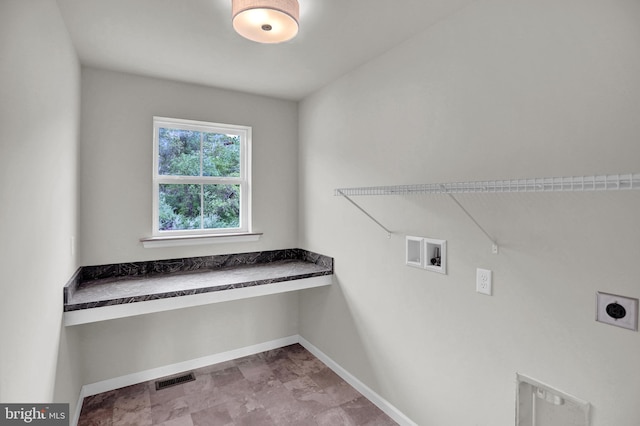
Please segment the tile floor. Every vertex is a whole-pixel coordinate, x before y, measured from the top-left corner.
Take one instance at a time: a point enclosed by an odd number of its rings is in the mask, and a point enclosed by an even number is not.
[[[194,370],[196,380],[156,391],[155,380],[84,398],[79,426],[99,425],[110,426],[122,425],[205,426],[329,425],[334,426],[366,425],[373,426],[397,425],[397,424],[299,344],[282,348]]]

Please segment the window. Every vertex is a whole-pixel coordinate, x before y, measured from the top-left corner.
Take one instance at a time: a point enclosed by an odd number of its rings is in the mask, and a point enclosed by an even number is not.
[[[153,236],[194,235],[214,235],[250,232],[250,165],[251,127],[166,118],[154,117],[153,211]]]

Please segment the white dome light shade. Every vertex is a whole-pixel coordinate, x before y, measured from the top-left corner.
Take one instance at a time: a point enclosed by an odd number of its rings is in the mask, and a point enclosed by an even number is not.
[[[298,32],[299,10],[298,0],[232,0],[232,5],[233,27],[240,35],[250,40],[262,43],[279,43],[292,39]]]

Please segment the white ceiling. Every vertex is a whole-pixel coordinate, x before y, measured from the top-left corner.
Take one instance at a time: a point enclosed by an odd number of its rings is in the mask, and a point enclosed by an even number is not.
[[[245,40],[234,32],[231,25],[231,0],[58,0],[61,12],[83,65],[224,88],[280,98],[298,100],[455,12],[475,0],[299,0],[301,13],[299,35],[291,41],[276,45],[264,45]]]

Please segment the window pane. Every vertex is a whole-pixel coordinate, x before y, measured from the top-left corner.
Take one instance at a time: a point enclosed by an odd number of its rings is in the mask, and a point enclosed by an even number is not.
[[[204,133],[203,149],[204,153],[203,164],[203,176],[236,177],[240,177],[240,137],[235,135],[230,135],[215,133]]]
[[[201,208],[200,204],[201,196],[201,185],[195,184],[159,184],[159,230],[163,231],[168,230],[176,230],[197,229],[201,229]]]
[[[240,225],[240,185],[204,185],[204,229],[227,228],[238,228]]]
[[[158,171],[160,175],[200,176],[200,146],[202,133],[195,131],[163,128],[159,128],[159,145],[158,149],[159,155],[158,161],[159,167]]]

